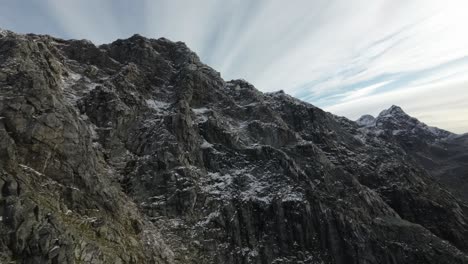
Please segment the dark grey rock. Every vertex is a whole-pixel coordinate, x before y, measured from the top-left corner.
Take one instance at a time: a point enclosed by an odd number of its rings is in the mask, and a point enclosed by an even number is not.
[[[391,137],[378,137],[361,129],[356,123],[330,114],[281,92],[263,94],[244,80],[224,81],[217,72],[207,66],[181,42],[148,39],[138,35],[97,47],[88,41],[74,40],[67,41],[45,36],[8,34],[0,36],[0,176],[2,186],[0,236],[0,261],[26,263],[367,263],[468,263],[467,249],[468,229],[464,206],[420,168]]]
[[[440,183],[446,187],[457,197],[468,203],[468,134],[459,135],[434,127],[430,127],[416,119],[406,114],[400,107],[392,106],[391,108],[383,111],[377,118],[373,125],[367,126],[362,123],[358,122],[361,126],[365,126],[369,133],[378,133],[380,137],[384,137],[395,142],[402,147],[405,151],[410,156]]]

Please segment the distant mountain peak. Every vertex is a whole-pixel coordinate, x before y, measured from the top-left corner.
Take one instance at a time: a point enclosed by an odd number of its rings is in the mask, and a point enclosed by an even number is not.
[[[11,31],[4,29],[0,27],[0,37],[2,37],[6,36],[11,33],[12,33]]]
[[[370,115],[362,115],[356,122],[359,126],[367,128],[374,128],[385,131],[395,136],[400,136],[404,135],[409,136],[414,136],[427,139],[429,141],[444,139],[454,134],[448,131],[434,127],[429,126],[415,118],[409,115],[400,107],[396,105],[392,105],[391,107],[380,112],[380,114],[375,118]]]
[[[392,105],[391,107],[387,109],[382,111],[379,115],[379,117],[383,116],[392,115],[404,115],[409,116],[403,110],[402,108],[396,105]]]
[[[366,115],[361,116],[358,120],[355,121],[361,126],[366,127],[371,127],[375,126],[376,118],[374,116],[366,114]]]

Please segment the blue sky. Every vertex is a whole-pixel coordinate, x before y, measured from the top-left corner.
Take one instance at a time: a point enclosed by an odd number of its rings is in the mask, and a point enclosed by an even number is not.
[[[154,38],[163,37],[186,42],[188,46],[199,54],[203,61],[219,71],[225,79],[243,78],[254,84],[259,89],[266,92],[281,90],[333,113],[355,119],[366,112],[375,115],[381,110],[395,104],[402,106],[405,111],[427,123],[459,133],[468,132],[468,37],[466,33],[468,0],[296,0],[288,2],[276,0],[95,0],[0,0],[0,27],[22,33],[28,32],[51,34],[63,38],[88,39],[98,44],[107,43],[119,38],[125,38],[137,33]]]

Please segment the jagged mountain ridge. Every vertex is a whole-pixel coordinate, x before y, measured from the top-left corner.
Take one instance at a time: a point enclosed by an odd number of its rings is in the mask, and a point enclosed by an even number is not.
[[[264,94],[243,80],[225,82],[216,71],[205,65],[182,43],[136,36],[97,47],[87,41],[63,40],[47,36],[25,35],[3,32],[0,41],[0,131],[2,138],[0,153],[2,196],[0,240],[1,260],[30,263],[467,263],[468,228],[464,211],[466,207],[430,178],[418,165],[407,159],[405,152],[398,144],[363,132],[356,123],[330,114],[281,92]]]
[[[380,134],[384,133],[387,138],[392,138],[399,145],[434,177],[448,188],[461,199],[468,203],[468,134],[457,135],[448,131],[434,127],[430,127],[405,113],[399,106],[393,106],[388,109],[381,112],[376,119],[369,115],[364,115],[356,121],[365,130],[375,134]]]
[[[444,139],[450,136],[455,136],[455,134],[445,130],[429,126],[406,114],[399,106],[393,105],[388,109],[384,110],[375,118],[370,115],[364,115],[356,121],[360,126],[369,127],[373,127],[387,131],[391,131],[392,134],[397,135],[404,133],[408,136],[424,137],[426,141],[434,141]]]

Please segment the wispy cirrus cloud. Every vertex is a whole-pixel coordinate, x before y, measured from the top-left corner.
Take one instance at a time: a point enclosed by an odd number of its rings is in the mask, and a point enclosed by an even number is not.
[[[26,0],[22,1],[3,1],[0,13],[0,26],[21,32],[30,32],[54,34],[66,38],[86,38],[98,43],[105,43],[137,33],[156,38],[163,37],[186,42],[208,64],[219,70],[226,79],[241,78],[248,80],[261,90],[266,91],[282,90],[338,114],[352,118],[368,112],[373,113],[401,101],[405,109],[419,109],[416,113],[434,124],[443,124],[443,128],[459,132],[468,131],[468,122],[460,121],[443,122],[443,115],[427,114],[435,109],[444,115],[457,116],[466,112],[468,105],[451,101],[464,96],[468,93],[468,89],[462,89],[464,80],[468,80],[468,36],[465,28],[468,23],[468,17],[465,13],[468,8],[467,0],[371,0],[299,0],[289,3],[272,0],[242,1],[230,0],[137,0],[133,1],[119,0]],[[396,91],[411,98],[406,101],[395,95]],[[425,88],[426,92],[415,93]],[[456,81],[461,85],[452,85]]]
[[[468,99],[468,93],[466,93],[468,82],[466,79],[456,79],[441,82],[415,86],[403,87],[380,93],[367,95],[342,102],[326,107],[325,110],[342,115],[346,115],[353,119],[359,118],[363,112],[376,115],[382,110],[382,105],[388,104],[389,101],[400,106],[409,114],[420,119],[430,125],[445,128],[450,127],[451,131],[462,133],[467,132],[468,116],[468,109],[467,105]]]

